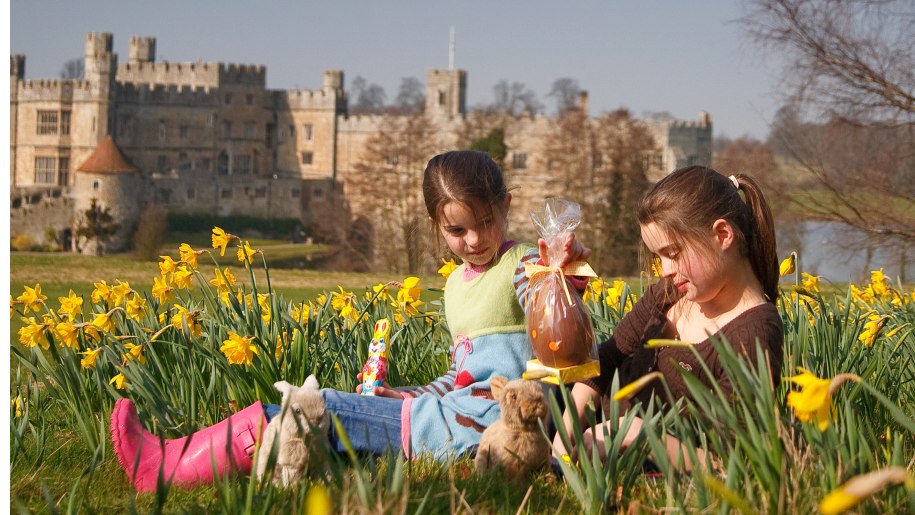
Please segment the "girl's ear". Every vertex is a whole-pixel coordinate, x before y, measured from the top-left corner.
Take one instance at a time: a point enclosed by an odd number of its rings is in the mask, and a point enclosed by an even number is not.
[[[717,219],[713,224],[712,230],[716,243],[721,250],[728,250],[733,245],[735,236],[733,227],[726,219]]]
[[[503,201],[503,208],[507,211],[509,208],[511,203],[512,197],[511,193],[506,193],[505,199]]]

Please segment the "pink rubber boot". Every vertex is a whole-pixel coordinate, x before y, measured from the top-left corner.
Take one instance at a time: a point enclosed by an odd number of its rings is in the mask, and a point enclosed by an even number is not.
[[[184,487],[190,487],[211,482],[231,470],[247,474],[251,469],[255,443],[267,423],[261,402],[257,402],[220,422],[186,437],[164,441],[164,448],[159,438],[145,430],[139,420],[134,405],[129,399],[122,398],[117,400],[111,415],[111,429],[114,452],[137,491],[148,492],[156,489],[160,468],[163,473],[163,481]]]

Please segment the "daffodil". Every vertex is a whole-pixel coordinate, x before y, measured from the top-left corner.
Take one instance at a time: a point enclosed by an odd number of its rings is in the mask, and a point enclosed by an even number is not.
[[[114,384],[116,389],[122,390],[126,388],[127,383],[127,379],[123,373],[119,373],[110,380],[108,384]]]
[[[108,313],[101,313],[96,315],[92,321],[92,325],[105,332],[110,332],[114,331],[115,326],[113,321]]]
[[[154,277],[153,284],[151,292],[154,298],[158,300],[160,304],[164,304],[170,302],[174,299],[174,289],[164,278]]]
[[[237,254],[237,258],[239,262],[243,262],[246,266],[252,262],[253,255],[258,251],[253,249],[250,245],[248,241],[245,241],[243,245],[238,249]]]
[[[583,301],[598,301],[605,288],[605,282],[600,278],[596,278],[588,283],[582,295]]]
[[[222,271],[217,267],[214,272],[214,279],[210,279],[210,284],[216,287],[218,292],[221,294],[230,292],[232,287],[236,284],[236,278],[229,268],[225,267]]]
[[[797,254],[793,251],[790,255],[781,262],[779,268],[779,272],[780,276],[784,276],[789,275],[795,273],[796,269],[796,258]]]
[[[41,293],[41,284],[36,283],[34,288],[27,286],[23,286],[24,292],[16,299],[25,306],[25,308],[37,313],[43,305],[47,297]]]
[[[326,487],[320,483],[315,483],[308,491],[305,502],[305,508],[304,512],[313,515],[329,515],[334,512],[333,500]]]
[[[613,285],[607,289],[607,295],[605,299],[606,304],[611,307],[616,308],[619,306],[621,298],[626,291],[626,285],[625,281],[619,280],[614,280]],[[632,308],[632,300],[628,295],[623,309],[623,313],[628,313]]]
[[[797,418],[803,422],[816,421],[820,430],[825,431],[829,424],[832,407],[832,401],[829,392],[830,379],[821,379],[805,369],[798,367],[800,374],[790,377],[789,381],[800,387],[801,391],[792,391],[787,394],[787,405],[792,407]]]
[[[176,271],[179,263],[175,261],[171,256],[159,256],[163,260],[158,264],[160,271],[160,275],[164,278],[168,276]]]
[[[190,333],[193,337],[199,337],[202,333],[202,327],[199,322],[199,310],[190,311],[186,308],[178,304],[175,304],[176,314],[172,316],[171,322],[174,328],[181,330],[186,324]]]
[[[882,268],[871,272],[871,286],[876,297],[887,297],[890,293],[890,289],[888,279],[884,274]]]
[[[261,317],[265,324],[269,324],[271,317],[271,310],[269,302],[269,294],[258,294],[257,303],[260,308],[261,312]]]
[[[868,315],[868,321],[864,324],[864,328],[858,338],[865,346],[869,348],[872,347],[883,328],[887,317],[874,314]]]
[[[110,301],[112,306],[120,306],[131,292],[131,289],[129,283],[117,280],[117,284],[111,288]]]
[[[251,365],[254,355],[259,353],[257,346],[252,343],[254,336],[249,336],[243,337],[234,332],[228,332],[229,339],[224,340],[223,344],[220,349],[227,359],[230,364],[245,365]]]
[[[290,306],[290,316],[295,320],[300,323],[306,322],[309,317],[310,310],[310,306],[303,303],[299,304]]]
[[[77,296],[71,288],[67,297],[59,297],[60,307],[58,311],[59,314],[71,320],[82,313],[83,298],[81,296]]]
[[[36,321],[34,317],[23,318],[22,320],[25,325],[18,330],[19,338],[20,343],[28,347],[34,347],[39,346],[46,350],[49,348],[49,341],[45,332],[47,326],[45,323]]]
[[[887,485],[904,483],[909,484],[915,483],[905,468],[901,467],[888,467],[888,468],[871,472],[853,477],[823,498],[819,505],[820,512],[825,515],[835,515],[849,510],[865,499],[875,494]]]
[[[631,398],[653,381],[659,379],[663,380],[664,377],[662,373],[656,371],[645,375],[626,385],[618,390],[613,399],[617,401],[627,400]]]
[[[443,257],[441,259],[443,266],[438,269],[436,273],[440,274],[446,281],[450,275],[457,267],[457,265],[453,258],[446,261]]]
[[[146,309],[146,299],[135,293],[126,301],[125,310],[128,316],[133,320],[140,321]]]
[[[333,309],[339,313],[341,317],[345,318],[354,319],[358,316],[354,305],[355,297],[353,293],[345,291],[341,285],[339,292],[332,292],[331,305]]]
[[[79,328],[69,322],[64,321],[57,324],[54,329],[59,338],[59,339],[63,346],[74,350],[79,348],[78,338]]]
[[[110,303],[111,290],[111,286],[109,285],[104,280],[93,284],[95,288],[91,293],[90,297],[93,303],[97,304]]]
[[[98,347],[94,349],[88,349],[80,353],[83,357],[80,362],[82,368],[86,369],[90,369],[96,367],[96,362],[98,355],[102,352],[102,347]]]
[[[212,247],[220,250],[220,256],[224,256],[226,248],[233,236],[227,233],[221,228],[217,226],[214,226],[211,237]]]
[[[424,304],[419,298],[421,294],[421,288],[419,288],[420,278],[411,276],[404,280],[401,287],[398,291],[397,296],[397,305],[403,312],[406,316],[414,317],[419,315],[418,307]]]
[[[192,269],[196,269],[198,266],[198,255],[204,251],[195,251],[190,245],[186,243],[182,243],[179,247],[179,256],[180,260],[188,265]]]
[[[390,300],[390,297],[387,292],[387,285],[382,283],[373,286],[371,291],[367,291],[365,297],[367,301],[372,301],[374,306],[379,301],[386,302]]]
[[[15,407],[15,417],[21,417],[23,413],[22,408],[22,400],[21,395],[17,395],[15,398],[11,399],[11,407]]]
[[[186,265],[180,265],[173,275],[173,278],[175,286],[180,289],[191,289],[192,287],[193,271]]]
[[[660,258],[655,257],[651,263],[651,271],[653,276],[659,278],[663,276],[663,270]]]
[[[127,343],[124,347],[128,352],[121,357],[126,361],[135,360],[142,364],[147,360],[143,354],[143,345],[138,345],[131,343]]]
[[[803,288],[812,293],[819,292],[819,276],[814,276],[804,272],[802,275],[802,281],[801,281]]]

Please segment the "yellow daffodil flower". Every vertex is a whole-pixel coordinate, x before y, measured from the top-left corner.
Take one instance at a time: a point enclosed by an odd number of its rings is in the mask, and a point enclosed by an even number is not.
[[[15,417],[21,417],[23,413],[22,408],[22,400],[21,395],[17,395],[15,398],[11,399],[11,406],[15,408]]]
[[[825,431],[829,424],[832,407],[832,401],[829,391],[830,379],[821,379],[805,369],[798,367],[800,374],[790,377],[788,380],[800,387],[801,391],[792,391],[787,394],[787,404],[794,409],[795,416],[802,422],[816,421],[820,430]]]
[[[127,383],[127,379],[123,373],[119,373],[110,380],[108,384],[114,384],[116,389],[122,390],[126,388]]]
[[[889,467],[888,468],[859,475],[852,478],[831,492],[820,501],[819,508],[821,513],[825,515],[835,515],[849,510],[865,499],[875,494],[887,485],[904,483],[911,484],[915,482],[904,467]]]
[[[253,355],[259,354],[259,350],[252,342],[253,336],[243,337],[234,332],[228,332],[229,339],[224,340],[223,344],[220,349],[226,357],[230,364],[245,365],[250,365],[253,361]]]
[[[865,346],[869,348],[872,347],[876,339],[879,335],[885,323],[887,317],[874,314],[868,315],[868,321],[864,324],[864,328],[858,338]]]
[[[614,400],[618,401],[627,400],[631,398],[653,381],[659,379],[663,380],[664,377],[662,373],[656,371],[645,375],[619,389],[613,397]]]
[[[334,511],[333,501],[325,486],[319,483],[315,483],[308,491],[305,502],[305,508],[304,512],[313,515],[331,515]]]
[[[651,263],[651,271],[653,276],[659,278],[663,276],[663,270],[660,258],[655,257]]]
[[[305,323],[309,317],[310,309],[308,305],[303,303],[299,304],[290,306],[290,316],[295,320],[300,323]]]
[[[154,277],[153,284],[151,292],[154,298],[157,299],[160,304],[164,304],[170,302],[174,299],[174,289],[164,278]]]
[[[146,299],[135,293],[126,301],[125,310],[128,316],[133,320],[140,321],[146,309]]]
[[[420,278],[411,276],[403,280],[402,287],[398,290],[397,297],[397,305],[403,312],[407,316],[414,317],[419,315],[418,307],[424,304],[419,298],[422,290],[419,286]]]
[[[443,266],[438,269],[436,273],[440,274],[446,281],[450,275],[457,267],[457,265],[453,258],[446,261],[443,257],[441,259]]]
[[[55,331],[58,336],[61,343],[64,347],[70,348],[76,350],[79,348],[78,338],[79,328],[69,322],[60,322],[54,327]]]
[[[814,276],[804,272],[802,275],[802,284],[803,288],[812,293],[819,292],[819,282],[820,276]]]
[[[871,271],[871,286],[876,297],[885,297],[889,295],[890,291],[888,278],[884,275],[882,267],[880,270]]]
[[[214,279],[210,279],[210,284],[216,287],[218,292],[221,294],[230,292],[232,287],[236,284],[236,278],[229,268],[225,267],[221,272],[219,268],[215,268],[214,275]]]
[[[779,268],[779,272],[780,276],[784,276],[789,275],[795,273],[796,269],[796,259],[797,255],[794,251],[790,255],[781,262]]]
[[[32,347],[41,346],[41,348],[47,350],[50,344],[45,332],[46,324],[36,321],[34,317],[23,318],[21,319],[26,325],[22,327],[18,330],[19,340],[24,346],[32,348]]]
[[[24,292],[16,299],[25,306],[25,308],[37,313],[43,305],[47,297],[41,293],[41,284],[36,283],[34,288],[27,286],[23,286]]]
[[[60,307],[58,311],[59,314],[71,320],[82,313],[83,298],[81,296],[77,296],[71,288],[67,297],[59,297]]]
[[[92,322],[92,325],[105,332],[110,332],[114,331],[115,326],[113,321],[110,316],[106,313],[96,314]]]
[[[96,361],[98,356],[102,350],[102,346],[94,349],[88,349],[80,354],[86,356],[81,359],[80,363],[83,369],[90,369],[96,367]]]
[[[243,245],[238,249],[237,253],[237,260],[240,262],[245,263],[246,266],[252,262],[253,262],[253,256],[257,251],[250,246],[248,241],[245,241]]]
[[[163,260],[158,264],[160,271],[160,275],[164,278],[168,276],[176,271],[179,263],[173,260],[172,256],[158,256]]]
[[[147,360],[143,354],[143,345],[138,345],[131,343],[127,343],[124,347],[128,352],[121,357],[126,361],[135,360],[142,364]]]
[[[179,257],[181,261],[186,263],[191,269],[196,269],[198,266],[198,256],[204,251],[195,251],[190,245],[186,243],[182,243],[179,247]]]
[[[271,310],[269,302],[269,294],[258,294],[257,302],[259,307],[261,311],[261,317],[265,324],[269,324],[271,317]]]
[[[192,289],[193,271],[186,265],[180,265],[173,275],[174,285],[179,289]]]
[[[109,302],[110,304],[111,288],[104,280],[93,284],[95,287],[90,296],[93,303],[98,304],[106,303],[106,306]]]
[[[366,291],[366,301],[372,301],[374,305],[379,301],[386,302],[390,300],[390,297],[387,292],[387,285],[380,283],[373,286],[371,292]]]
[[[220,256],[224,256],[225,254],[226,247],[232,238],[232,235],[228,234],[221,228],[217,226],[214,226],[211,237],[212,247],[220,250]]]
[[[582,295],[582,300],[586,302],[591,301],[598,301],[605,288],[605,282],[600,278],[595,278],[589,282]]]
[[[178,304],[175,304],[176,314],[172,316],[172,326],[181,331],[185,323],[193,337],[199,337],[202,333],[202,327],[199,322],[200,310],[190,311]]]
[[[109,298],[112,306],[120,306],[132,290],[131,289],[129,283],[117,280],[117,284],[112,287]]]

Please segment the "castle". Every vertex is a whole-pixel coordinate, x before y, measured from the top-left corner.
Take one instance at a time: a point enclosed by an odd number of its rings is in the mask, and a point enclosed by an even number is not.
[[[11,235],[27,234],[41,244],[42,238],[71,239],[80,213],[94,200],[118,215],[122,227],[111,243],[112,251],[128,244],[132,226],[144,206],[155,202],[174,212],[300,219],[305,227],[328,226],[333,219],[341,231],[358,212],[359,201],[347,195],[347,180],[357,172],[366,144],[388,115],[349,115],[343,71],[325,70],[321,88],[308,90],[267,90],[265,67],[214,62],[177,63],[156,61],[156,38],[130,37],[128,62],[119,62],[111,33],[88,33],[85,42],[85,74],[83,79],[25,80],[25,55],[12,55],[10,74],[10,135]],[[646,121],[659,147],[652,161],[656,176],[686,164],[710,164],[712,120],[703,112],[697,121]],[[448,69],[427,72],[425,114],[436,127],[435,149],[446,150],[460,143],[458,135],[469,114],[466,104],[467,72]],[[505,138],[509,153],[506,162],[520,179],[546,174],[542,143],[555,119],[529,115],[514,118]],[[129,166],[116,172],[90,167],[81,169],[108,135]]]

